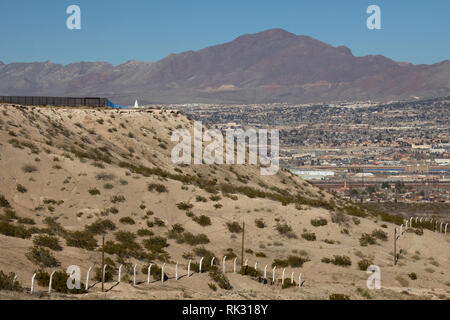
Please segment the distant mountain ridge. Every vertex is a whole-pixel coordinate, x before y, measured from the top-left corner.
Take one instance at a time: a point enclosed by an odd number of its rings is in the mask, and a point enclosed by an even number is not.
[[[259,103],[282,102],[300,103],[313,102],[331,102],[349,100],[380,100],[422,98],[448,95],[450,91],[450,60],[430,65],[415,65],[403,62],[397,62],[380,55],[355,57],[349,48],[343,46],[335,47],[307,36],[299,36],[281,29],[272,29],[260,33],[243,35],[230,42],[195,51],[172,54],[154,63],[131,61],[115,67],[106,62],[80,62],[64,66],[49,62],[0,64],[0,95],[23,95],[106,96],[121,104],[132,104],[136,98],[142,103]]]

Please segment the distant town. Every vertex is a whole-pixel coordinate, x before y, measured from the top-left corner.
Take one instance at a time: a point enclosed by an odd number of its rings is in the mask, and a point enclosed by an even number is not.
[[[280,132],[280,163],[283,167],[326,190],[339,193],[342,197],[367,203],[396,203],[401,202],[450,203],[450,97],[404,102],[375,103],[371,102],[349,102],[337,104],[316,104],[294,105],[289,104],[245,105],[204,105],[194,104],[170,106],[178,109],[209,126],[222,130],[230,128],[278,128]]]

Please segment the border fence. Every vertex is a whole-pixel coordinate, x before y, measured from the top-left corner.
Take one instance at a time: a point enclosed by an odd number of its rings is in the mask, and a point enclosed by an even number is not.
[[[58,106],[80,107],[84,106],[91,107],[109,107],[115,109],[127,109],[130,107],[112,103],[109,99],[105,98],[95,97],[60,97],[38,96],[0,96],[0,103],[4,103],[26,105],[34,105],[39,106],[43,105]]]

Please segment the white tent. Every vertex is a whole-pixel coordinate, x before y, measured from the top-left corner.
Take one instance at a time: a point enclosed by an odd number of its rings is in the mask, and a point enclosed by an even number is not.
[[[138,100],[136,100],[135,103],[134,108],[139,108]]]

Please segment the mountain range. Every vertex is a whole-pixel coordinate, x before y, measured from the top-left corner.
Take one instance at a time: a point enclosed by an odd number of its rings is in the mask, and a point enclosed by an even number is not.
[[[106,62],[80,62],[64,66],[50,62],[0,64],[0,95],[106,96],[117,103],[132,104],[136,98],[142,104],[159,103],[263,103],[280,102],[299,103],[365,100],[381,101],[414,99],[448,95],[450,91],[450,59],[431,65],[416,65],[392,60],[381,55],[354,56],[349,48],[343,46],[335,47],[307,36],[299,36],[281,29],[272,29],[260,33],[243,35],[230,42],[195,51],[172,54],[154,63],[132,61],[116,66]]]

